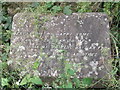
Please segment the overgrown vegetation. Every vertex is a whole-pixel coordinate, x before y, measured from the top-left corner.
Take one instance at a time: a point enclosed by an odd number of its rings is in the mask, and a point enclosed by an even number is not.
[[[80,80],[77,78],[71,79],[70,76],[75,75],[75,71],[70,69],[70,65],[69,64],[65,64],[67,65],[66,68],[64,75],[62,75],[52,83],[52,86],[50,86],[43,82],[42,81],[38,76],[32,76],[28,74],[27,74],[23,77],[19,76],[19,71],[15,70],[11,70],[9,67],[10,62],[7,62],[9,53],[10,45],[10,38],[12,33],[11,30],[12,18],[15,13],[22,12],[31,12],[45,14],[59,14],[63,13],[69,15],[72,13],[76,12],[80,13],[87,12],[103,12],[108,14],[110,22],[111,42],[112,50],[111,48],[112,54],[112,58],[113,56],[114,60],[112,60],[113,65],[113,69],[111,73],[111,79],[107,80],[102,79],[99,81],[103,81],[104,84],[107,89],[113,88],[116,89],[120,89],[120,78],[119,80],[120,71],[119,73],[120,65],[120,26],[119,28],[120,24],[120,2],[116,3],[112,2],[101,2],[75,3],[67,3],[63,2],[61,3],[57,2],[53,2],[45,3],[46,2],[38,3],[39,2],[31,3],[13,3],[1,2],[0,5],[1,9],[0,18],[0,59],[0,67],[1,73],[0,71],[1,81],[1,86],[3,89],[12,88],[22,88],[20,89],[27,88],[33,88],[44,87],[63,88],[83,88],[92,87],[94,84],[91,78],[84,78],[81,80]],[[38,66],[37,62],[34,67],[36,68]],[[61,51],[61,53],[64,53],[64,51]],[[99,82],[95,82],[95,84],[97,83]]]

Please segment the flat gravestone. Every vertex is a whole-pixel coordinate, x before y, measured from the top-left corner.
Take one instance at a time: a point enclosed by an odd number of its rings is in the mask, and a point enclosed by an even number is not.
[[[48,15],[37,15],[33,14],[19,13],[19,14],[14,15],[12,28],[13,34],[11,38],[11,46],[10,59],[13,64],[11,65],[18,68],[23,71],[20,73],[32,72],[33,74],[34,70],[33,69],[37,68],[39,72],[36,71],[37,74],[41,76],[54,77],[55,77],[64,72],[65,72],[65,69],[70,68],[76,71],[76,75],[80,78],[87,77],[101,78],[108,74],[109,68],[108,61],[110,57],[110,50],[109,29],[109,24],[108,19],[106,15],[102,13],[85,13],[81,14],[73,13],[74,14],[68,16],[66,15],[60,15],[56,16]]]

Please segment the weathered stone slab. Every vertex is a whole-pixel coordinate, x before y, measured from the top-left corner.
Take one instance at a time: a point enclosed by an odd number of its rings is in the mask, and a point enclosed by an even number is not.
[[[22,67],[24,67],[26,72],[30,72],[32,70],[31,68],[35,65],[37,66],[39,62],[39,68],[38,68],[40,77],[41,76],[53,76],[53,77],[57,76],[61,73],[63,73],[65,68],[67,67],[71,68],[75,70],[78,77],[91,77],[100,78],[107,74],[109,69],[107,62],[110,57],[110,50],[109,29],[109,23],[106,15],[102,13],[87,13],[81,14],[73,13],[72,15],[68,16],[67,15],[53,16],[48,15],[48,16],[29,14],[19,13],[14,16],[13,23],[12,27],[13,33],[11,40],[11,46],[12,46],[10,54],[10,58],[14,61],[14,65]]]

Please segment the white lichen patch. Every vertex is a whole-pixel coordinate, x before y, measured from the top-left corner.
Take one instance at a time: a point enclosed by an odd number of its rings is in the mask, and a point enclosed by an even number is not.
[[[66,15],[65,17],[67,18],[70,17]]]
[[[97,69],[101,70],[104,69],[104,65],[102,65]]]
[[[77,39],[79,39],[77,35],[76,34],[75,39],[79,40]]]
[[[83,66],[86,68],[89,68],[89,66],[87,65]]]
[[[108,23],[107,28],[110,28]]]
[[[82,54],[84,53],[84,51],[80,49],[78,52]]]
[[[97,69],[98,61],[91,61],[90,64],[92,66],[93,70],[96,70]]]
[[[98,18],[98,16],[94,16],[97,18]]]
[[[17,51],[21,51],[25,50],[25,47],[23,46],[19,46],[17,50]]]
[[[92,43],[90,47],[88,48],[91,49],[96,49],[99,45],[99,43]]]
[[[99,72],[95,71],[95,75],[98,75],[98,73]]]
[[[9,65],[13,63],[13,62],[14,61],[10,60],[8,61],[7,62],[8,66]]]
[[[89,42],[91,42],[91,39],[88,39]]]
[[[97,75],[98,75],[97,69],[98,63],[98,61],[91,61],[89,64],[91,65],[93,73],[94,71],[96,76]]]
[[[63,24],[63,22],[59,22],[62,24]]]
[[[50,74],[54,77],[58,76],[58,71],[57,70],[52,73]]]
[[[85,51],[88,51],[90,49],[87,47],[85,47]]]
[[[78,19],[77,22],[81,25],[83,25],[84,24],[82,20],[79,21]]]
[[[95,53],[88,53],[88,56],[92,57],[94,54]]]
[[[83,41],[82,40],[78,40],[76,47],[77,46],[82,46]]]
[[[90,77],[93,72],[91,70],[87,75],[87,77]]]
[[[105,18],[104,20],[107,21],[109,19]]]
[[[87,58],[89,57],[85,56],[84,55],[83,60],[87,61],[89,59]]]

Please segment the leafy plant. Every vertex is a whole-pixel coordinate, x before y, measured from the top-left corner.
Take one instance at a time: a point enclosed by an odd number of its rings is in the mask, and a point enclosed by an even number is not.
[[[92,83],[92,78],[84,78],[83,77],[82,82],[83,87],[86,87],[91,85]]]
[[[88,12],[92,12],[92,9],[90,7],[91,3],[89,2],[85,3],[87,2],[81,2],[83,3],[78,3],[78,7],[77,8],[79,9],[77,9],[79,13]]]
[[[30,6],[30,7],[35,8],[36,8],[40,5],[39,4],[38,2],[33,2]]]
[[[53,5],[54,7],[54,2],[46,2],[45,7],[46,5],[47,9],[50,9]]]
[[[43,84],[41,79],[37,76],[33,76],[31,77],[28,73],[22,80],[20,83],[20,85],[25,85],[29,83],[41,85]]]
[[[53,6],[52,9],[54,13],[56,13],[60,11],[61,11],[61,7],[59,6]]]
[[[63,10],[63,13],[67,15],[68,15],[72,14],[72,9],[71,11],[70,6],[65,6]]]
[[[8,79],[6,78],[1,78],[1,84],[3,87],[9,85],[8,83]]]

